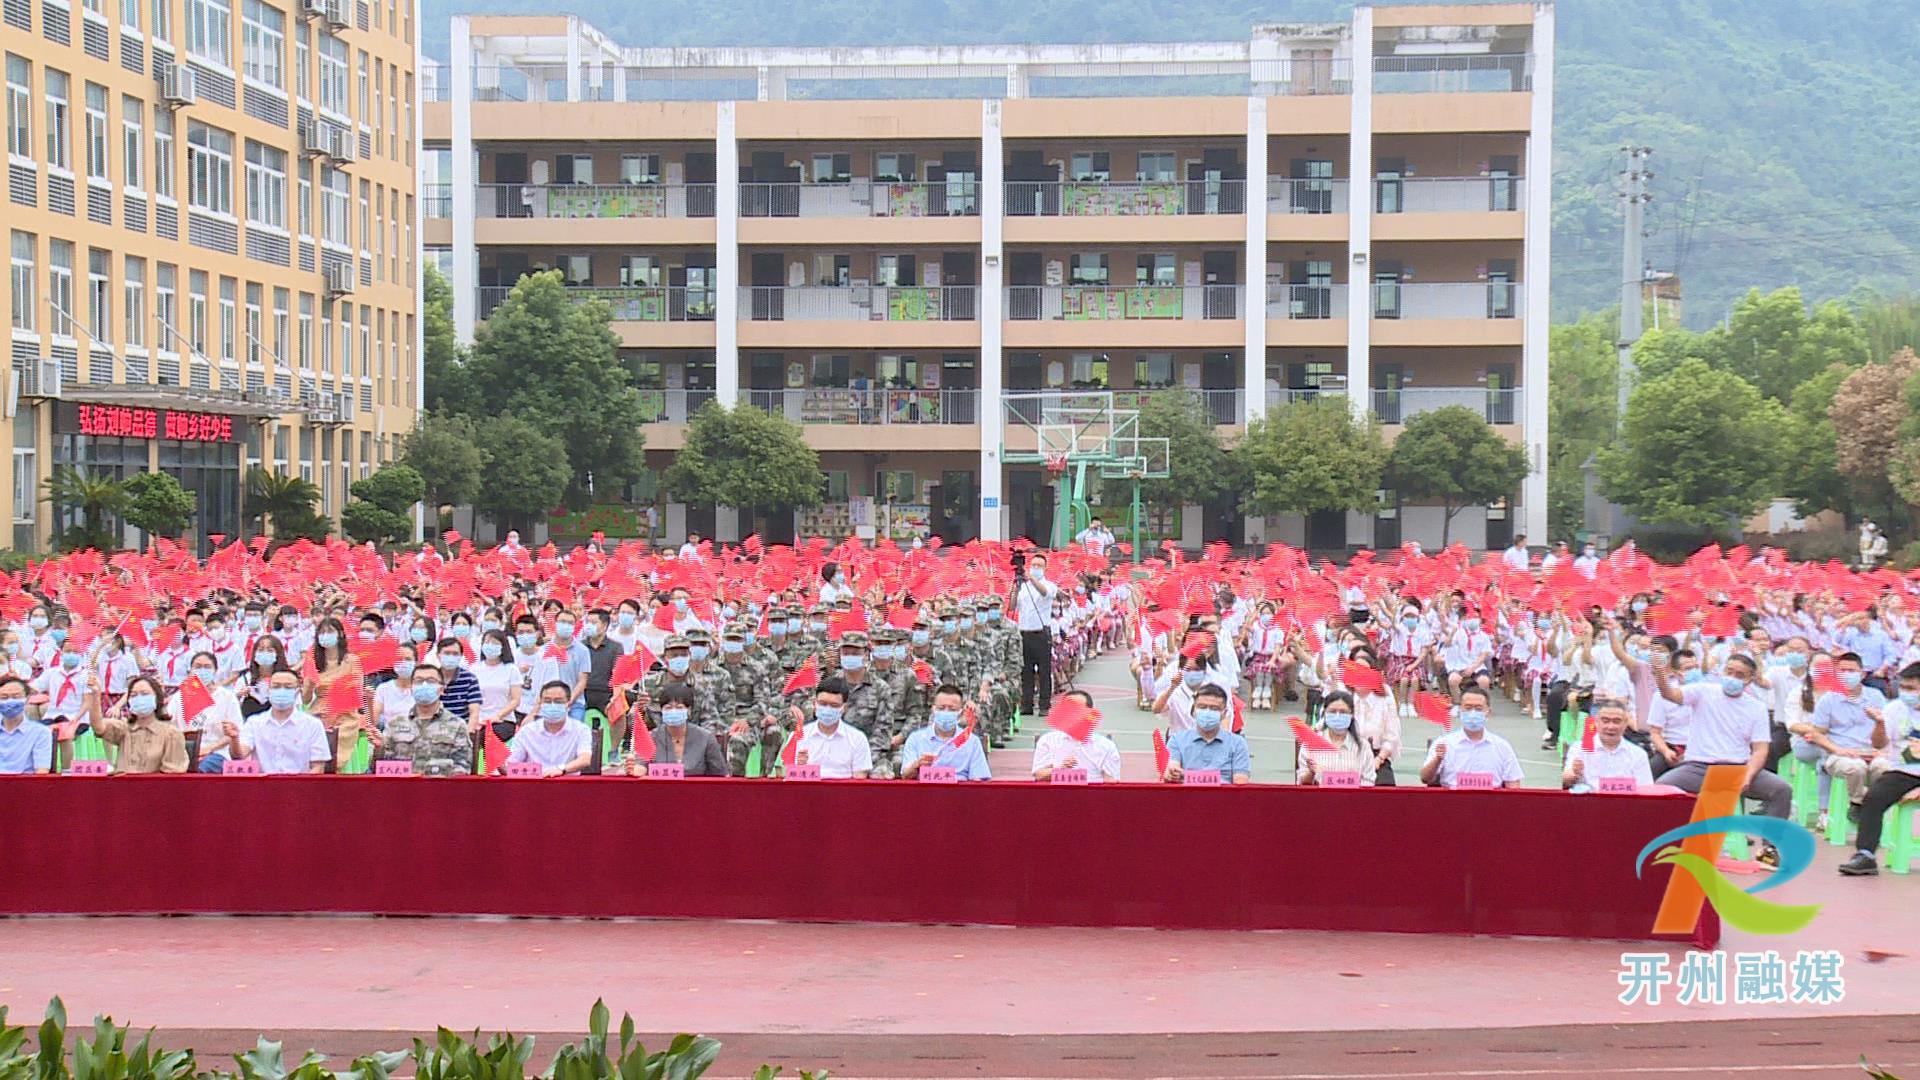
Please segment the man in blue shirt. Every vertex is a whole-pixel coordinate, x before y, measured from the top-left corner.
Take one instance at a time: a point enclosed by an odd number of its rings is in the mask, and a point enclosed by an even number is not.
[[[1169,763],[1162,780],[1169,783],[1182,783],[1187,771],[1217,770],[1225,782],[1245,784],[1250,782],[1250,756],[1247,742],[1241,735],[1222,729],[1227,707],[1227,694],[1219,686],[1209,683],[1193,691],[1192,709],[1194,728],[1174,735],[1168,744]]]
[[[8,675],[0,679],[0,774],[48,773],[51,768],[53,740],[51,729],[41,723],[26,718],[27,684],[16,676]]]
[[[1880,623],[1876,611],[1871,609],[1852,617],[1854,624],[1842,630],[1838,637],[1840,646],[1858,655],[1861,667],[1865,674],[1865,683],[1884,695],[1890,688],[1889,675],[1901,652]]]
[[[954,746],[966,698],[958,686],[947,682],[935,690],[930,713],[931,723],[908,736],[901,750],[901,779],[917,780],[921,769],[928,767],[952,767],[958,780],[990,780],[991,776],[980,738],[969,736],[962,745]]]
[[[1826,692],[1819,697],[1804,741],[1820,752],[1819,770],[1846,783],[1850,806],[1857,808],[1864,797],[1869,779],[1868,767],[1888,738],[1884,725],[1885,698],[1879,690],[1864,686],[1864,660],[1855,653],[1843,653],[1834,660],[1839,677],[1846,687],[1845,692]],[[1850,818],[1857,820],[1858,810],[1850,811]]]

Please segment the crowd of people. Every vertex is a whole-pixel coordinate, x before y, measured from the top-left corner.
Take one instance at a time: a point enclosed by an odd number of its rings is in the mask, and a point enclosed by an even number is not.
[[[458,536],[394,557],[347,543],[225,544],[203,561],[163,539],[144,552],[64,555],[0,580],[0,773],[48,772],[103,758],[114,772],[354,772],[679,775],[907,779],[993,780],[987,749],[1006,745],[1019,722],[1048,721],[1020,778],[1119,781],[1123,760],[1088,693],[1070,687],[1084,662],[1111,649],[1127,653],[1140,707],[1156,715],[1154,772],[1165,782],[1251,782],[1248,723],[1290,726],[1296,778],[1304,784],[1516,787],[1524,778],[1516,749],[1486,724],[1499,697],[1534,720],[1573,792],[1661,784],[1696,792],[1713,764],[1746,768],[1746,794],[1772,817],[1794,814],[1796,770],[1814,777],[1816,829],[1845,813],[1858,830],[1844,874],[1875,873],[1883,813],[1920,792],[1920,577],[1790,562],[1780,552],[1707,549],[1680,566],[1661,566],[1631,550],[1530,553],[1523,536],[1502,553],[1361,552],[1339,567],[1281,545],[1238,560],[1221,544],[1193,559],[1172,548],[1138,563],[1096,522],[1070,551],[1019,544],[738,545],[523,547],[516,536],[483,551]]]

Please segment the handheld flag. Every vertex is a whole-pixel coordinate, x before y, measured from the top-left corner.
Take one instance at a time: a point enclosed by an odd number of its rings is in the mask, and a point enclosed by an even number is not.
[[[1311,751],[1333,751],[1337,748],[1322,735],[1314,731],[1299,717],[1288,717],[1287,720],[1302,748]]]
[[[1075,697],[1063,696],[1054,702],[1046,717],[1046,722],[1049,726],[1066,734],[1076,742],[1085,742],[1097,727],[1100,719],[1098,712]]]
[[[1427,691],[1418,691],[1414,696],[1414,709],[1421,718],[1438,725],[1447,731],[1451,731],[1451,704],[1448,698],[1438,693]]]
[[[812,659],[796,670],[786,681],[782,690],[782,695],[789,695],[804,690],[812,690],[818,686],[820,678],[819,668],[817,659]]]
[[[1163,732],[1159,729],[1155,729],[1152,733],[1153,753],[1154,751],[1157,774],[1164,775],[1170,763],[1170,751]]]

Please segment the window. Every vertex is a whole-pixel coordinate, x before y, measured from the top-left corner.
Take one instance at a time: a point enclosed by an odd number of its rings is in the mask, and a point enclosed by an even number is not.
[[[357,52],[357,93],[358,111],[355,115],[360,122],[366,123],[370,108],[370,83],[368,54],[363,50]]]
[[[276,288],[274,294],[272,355],[276,364],[283,369],[290,366],[292,360],[289,336],[289,291],[284,288]]]
[[[171,10],[172,0],[152,0],[150,27],[151,33],[157,41],[168,42],[172,41],[171,24]]]
[[[412,73],[408,71],[405,75],[405,93],[402,99],[402,106],[406,163],[411,166],[414,162],[414,124],[413,120],[414,78]]]
[[[345,173],[330,166],[321,166],[321,236],[324,241],[344,246],[349,244],[350,215],[349,206],[349,179]]]
[[[1136,180],[1144,182],[1170,182],[1175,180],[1175,155],[1171,152],[1141,152],[1138,157],[1138,166]]]
[[[353,350],[352,304],[343,302],[340,307],[337,321],[340,333],[339,365],[338,374],[343,377],[352,376],[354,349]]]
[[[1109,280],[1109,267],[1108,256],[1103,254],[1073,254],[1071,258],[1071,284],[1079,285],[1105,286]]]
[[[73,336],[72,315],[74,304],[74,251],[72,243],[56,240],[50,242],[50,269],[48,293],[51,332],[56,336],[69,337]]]
[[[175,198],[174,117],[171,110],[159,107],[154,114],[154,192],[157,197],[171,200]]]
[[[223,67],[230,67],[230,41],[231,5],[229,0],[185,0],[187,40],[187,49],[193,55]]]
[[[101,249],[88,249],[88,335],[94,345],[110,346],[112,342],[110,299],[111,254]]]
[[[621,156],[621,181],[627,184],[654,184],[659,182],[660,174],[660,160],[658,154],[632,154]]]
[[[909,182],[915,179],[915,155],[910,153],[879,153],[875,157],[874,179],[878,181],[901,182]]]
[[[188,341],[191,352],[197,357],[204,358],[209,350],[208,274],[204,271],[190,271],[189,282],[189,326]]]
[[[313,362],[312,345],[314,295],[302,293],[299,298],[298,349],[297,354],[299,367],[303,370],[312,371]]]
[[[34,157],[30,126],[30,118],[32,109],[31,66],[26,59],[8,53],[5,58],[7,91],[7,148],[9,156],[27,159]]]
[[[122,107],[123,133],[123,184],[129,189],[141,189],[143,182],[145,147],[144,124],[144,104],[136,98],[123,96]]]
[[[85,86],[85,127],[86,173],[90,180],[108,181],[108,149],[109,143],[106,87],[88,82]]]
[[[10,235],[10,303],[11,325],[14,330],[32,333],[36,328],[35,306],[38,290],[35,260],[36,237],[32,234],[15,231]]]
[[[31,527],[34,523],[37,508],[38,494],[36,451],[30,447],[15,446],[13,450],[13,515],[15,524]],[[33,424],[18,424],[16,428],[16,437],[20,432],[33,430]],[[16,530],[16,547],[21,546],[18,542],[19,530]]]
[[[331,312],[329,305],[322,303],[320,309],[320,369],[323,374],[332,372],[333,342],[333,334]]]
[[[851,154],[839,154],[825,153],[812,155],[810,179],[814,183],[848,183],[851,177]]]
[[[372,146],[376,154],[380,152],[385,126],[383,122],[384,77],[385,65],[383,61],[375,60],[372,67],[373,77],[373,106],[371,110],[372,126]],[[362,122],[366,119],[363,113]]]
[[[189,201],[192,207],[230,216],[233,212],[232,195],[233,137],[230,133],[190,120],[188,127]]]
[[[620,285],[627,286],[657,287],[663,281],[659,257],[643,255],[626,255],[619,268]]]
[[[280,89],[284,88],[283,59],[284,55],[285,17],[283,13],[257,0],[244,0],[243,15],[243,73],[249,81]]]
[[[48,68],[45,73],[45,86],[47,117],[47,161],[50,166],[64,170],[71,169],[70,140],[70,106],[69,99],[70,81],[67,74]]]
[[[343,41],[323,31],[318,33],[319,53],[319,107],[344,117],[348,110],[348,49]]]
[[[246,337],[244,348],[249,366],[257,367],[263,364],[263,342],[264,332],[262,306],[262,287],[256,283],[248,283],[246,287]]]
[[[589,185],[593,183],[593,157],[587,154],[559,154],[554,159],[554,183],[559,184],[570,184]]]
[[[125,325],[124,339],[129,348],[146,348],[145,326],[146,320],[146,289],[145,260],[128,255],[124,261],[123,302]]]
[[[285,168],[286,156],[283,151],[249,140],[246,145],[246,167],[247,212],[249,223],[263,225],[276,230],[285,230],[287,223],[285,201],[286,179]]]
[[[123,28],[135,31],[139,30],[140,5],[139,0],[121,0],[121,21]]]
[[[294,29],[294,58],[295,92],[301,100],[311,100],[310,54],[311,31],[305,22],[297,22]]]
[[[1136,261],[1136,285],[1171,286],[1177,284],[1175,257],[1172,253],[1138,254]]]
[[[1106,354],[1074,354],[1069,357],[1070,374],[1069,378],[1071,385],[1078,386],[1105,387],[1107,383],[1109,361]]]
[[[371,221],[369,201],[370,181],[362,179],[359,185],[359,230],[358,237],[360,249],[366,250],[370,244]]]
[[[177,352],[179,325],[177,307],[177,271],[172,264],[159,263],[156,268],[155,317],[158,330],[157,342],[160,352]]]
[[[1069,179],[1076,181],[1091,181],[1104,182],[1110,179],[1110,155],[1105,152],[1079,152],[1071,155]]]
[[[237,343],[238,334],[237,321],[237,284],[234,278],[222,277],[220,281],[220,360],[224,363],[236,362],[238,356]]]

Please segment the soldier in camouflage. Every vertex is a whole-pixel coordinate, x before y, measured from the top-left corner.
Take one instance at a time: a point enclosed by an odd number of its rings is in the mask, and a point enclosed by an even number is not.
[[[695,694],[695,707],[689,722],[702,723],[724,743],[734,715],[732,675],[724,670],[716,657],[712,634],[703,627],[692,627],[685,634],[689,644],[690,680]]]
[[[748,643],[749,629],[744,623],[737,621],[724,628],[718,670],[727,676],[730,683],[731,711],[727,742],[730,776],[745,776],[752,748],[757,743],[763,746],[762,762],[769,761],[765,747],[771,730],[772,753],[777,754],[781,740],[778,723],[772,712],[778,708],[780,683],[772,680],[783,676],[769,675],[766,665],[752,657]]]
[[[972,670],[972,653],[960,636],[960,610],[949,605],[940,608],[938,614],[940,621],[939,631],[932,641],[930,657],[936,683],[951,683],[964,687],[978,684]]]
[[[458,718],[439,703],[443,675],[438,667],[427,664],[416,667],[413,679],[414,709],[404,714],[390,718],[384,730],[368,732],[378,759],[409,761],[416,776],[450,776],[471,774],[474,764],[473,734],[469,723]]]
[[[922,725],[927,714],[926,691],[914,676],[906,642],[899,631],[883,626],[874,631],[872,679],[886,690],[895,726],[890,736],[884,740],[869,735],[875,775],[889,778],[898,775],[898,750],[908,733]]]
[[[685,635],[675,634],[667,637],[662,649],[661,666],[643,677],[639,685],[640,697],[637,703],[647,716],[648,727],[658,727],[660,723],[659,708],[660,691],[668,686],[685,686],[692,689],[694,685],[690,643]],[[703,711],[698,694],[688,721],[711,730],[717,721]]]
[[[866,734],[878,769],[878,749],[891,746],[896,727],[889,689],[875,679],[869,667],[869,638],[864,632],[849,631],[839,640],[837,653],[840,675],[848,690],[843,715],[844,721]]]

